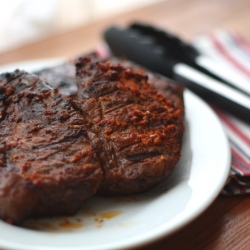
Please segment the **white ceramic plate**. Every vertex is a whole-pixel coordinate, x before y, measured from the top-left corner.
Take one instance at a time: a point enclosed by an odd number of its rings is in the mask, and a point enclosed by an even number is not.
[[[186,89],[184,96],[186,108],[186,128],[183,143],[182,157],[171,177],[152,190],[144,194],[120,198],[111,198],[95,197],[88,201],[75,217],[63,217],[51,219],[30,220],[26,224],[26,228],[13,226],[0,221],[0,248],[24,250],[51,250],[122,249],[139,246],[168,235],[176,231],[191,221],[204,211],[214,200],[220,192],[227,178],[230,167],[230,154],[229,145],[221,124],[214,113],[202,100]],[[17,68],[31,70],[58,63],[58,60],[40,60],[36,61],[21,63],[0,68],[0,72]]]

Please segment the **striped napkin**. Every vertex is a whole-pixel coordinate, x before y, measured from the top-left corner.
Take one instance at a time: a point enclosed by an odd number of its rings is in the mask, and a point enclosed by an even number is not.
[[[239,79],[244,79],[241,83],[243,82],[250,85],[250,44],[238,33],[234,31],[227,31],[223,30],[221,31],[217,31],[211,34],[200,35],[194,40],[193,44],[200,53],[210,57],[219,62],[228,68],[229,72],[233,72],[239,76]],[[227,183],[222,191],[223,194],[230,195],[250,193],[250,125],[249,125],[217,108],[212,107],[217,114],[223,124],[229,140],[232,154],[231,169]],[[246,115],[250,116],[250,112]]]

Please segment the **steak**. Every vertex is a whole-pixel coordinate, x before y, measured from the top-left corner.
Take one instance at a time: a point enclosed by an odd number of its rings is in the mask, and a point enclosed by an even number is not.
[[[133,71],[131,68],[124,67],[120,64],[112,63],[107,61],[101,62],[90,56],[80,58],[76,66],[76,79],[78,86],[78,100],[81,100],[80,108],[85,119],[93,124],[88,134],[91,144],[97,153],[104,174],[104,178],[99,186],[98,193],[108,195],[124,195],[138,193],[148,190],[168,177],[172,172],[180,157],[180,153],[184,128],[183,119],[184,110],[182,96],[182,88],[176,87],[162,79],[158,79],[159,85],[167,98],[159,94],[149,83],[148,77],[144,74],[145,71],[137,69]],[[151,77],[151,81],[157,78]]]
[[[111,61],[101,60],[94,54],[79,58],[76,64],[76,76],[73,76],[72,61],[37,73],[39,76],[18,70],[0,75],[0,217],[8,222],[18,224],[28,217],[63,215],[74,214],[85,200],[97,193],[104,195],[126,195],[139,193],[152,188],[170,175],[179,159],[184,128],[184,122],[183,87],[155,75],[130,63],[112,58]],[[74,90],[77,83],[77,99]],[[75,97],[64,96],[62,92]]]
[[[95,156],[95,152],[88,139],[87,134],[89,123],[73,105],[72,100],[62,95],[56,90],[52,89],[36,75],[17,70],[13,72],[0,75],[0,184],[0,217],[14,223],[20,223],[26,216],[33,217],[47,215],[74,214],[84,201],[95,193],[103,176],[99,161]]]

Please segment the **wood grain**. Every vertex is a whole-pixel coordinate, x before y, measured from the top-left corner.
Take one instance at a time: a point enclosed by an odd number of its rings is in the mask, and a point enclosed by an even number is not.
[[[70,31],[53,35],[44,39],[10,51],[0,54],[0,64],[4,64],[14,62],[41,58],[62,57],[70,58],[93,49],[97,45],[102,42],[102,33],[108,26],[113,24],[120,25],[126,25],[134,21],[138,21],[153,24],[170,31],[189,41],[195,36],[201,33],[214,31],[216,29],[231,29],[236,30],[244,35],[244,37],[250,41],[250,0],[167,0],[160,3],[117,16],[104,19],[78,28]],[[236,249],[250,249],[250,197],[247,195],[241,196],[227,197],[220,195],[206,211],[191,223],[172,235],[159,240],[151,244],[138,248],[138,250],[161,250],[166,249],[170,250],[183,249],[187,250],[204,249],[208,250],[213,249],[219,250]]]

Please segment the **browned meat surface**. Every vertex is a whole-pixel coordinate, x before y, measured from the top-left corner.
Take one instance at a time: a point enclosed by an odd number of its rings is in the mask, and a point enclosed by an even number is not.
[[[139,193],[149,189],[159,183],[170,175],[179,159],[182,141],[184,112],[182,87],[164,79],[156,76],[130,63],[112,58],[110,62],[99,59],[94,53],[80,59],[77,64],[77,76],[73,77],[73,66],[72,62],[37,72],[40,77],[21,71],[17,71],[0,75],[0,217],[8,222],[17,224],[27,217],[62,215],[74,214],[84,201],[96,193],[108,195],[123,195]],[[76,82],[78,86],[78,99],[74,100],[61,94],[63,92],[71,96],[75,94]],[[51,87],[42,80],[46,79]]]
[[[181,147],[183,131],[183,114],[182,89],[172,86],[169,88],[163,86],[164,92],[168,98],[165,98],[156,92],[157,91],[148,84],[148,78],[138,70],[135,72],[118,64],[107,62],[99,62],[91,57],[82,57],[79,61],[76,67],[78,88],[78,98],[83,101],[80,106],[83,117],[94,124],[89,131],[89,137],[92,138],[91,145],[95,148],[101,163],[104,174],[104,178],[98,190],[99,193],[107,195],[122,194],[132,194],[144,191],[154,186],[170,175],[179,159]],[[161,83],[160,85],[169,85],[165,80],[165,84]]]
[[[26,217],[30,214],[32,209],[38,201],[38,191],[32,183],[21,176],[2,167],[0,170],[0,218],[4,219],[10,223],[20,223],[22,219]]]
[[[1,182],[0,189],[0,217],[18,224],[26,216],[73,214],[79,208],[83,201],[95,193],[102,177],[102,172],[92,147],[86,135],[89,124],[72,105],[72,100],[65,97],[54,90],[36,76],[18,70],[13,73],[8,73],[0,75],[0,178]],[[13,190],[9,187],[14,183]],[[33,203],[29,201],[34,197]]]

